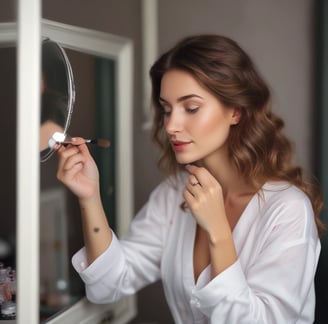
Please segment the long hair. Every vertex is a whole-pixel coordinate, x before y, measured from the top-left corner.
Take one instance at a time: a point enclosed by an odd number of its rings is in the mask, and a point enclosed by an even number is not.
[[[159,102],[161,82],[164,73],[172,69],[184,70],[194,77],[196,81],[211,93],[226,107],[233,107],[240,110],[241,116],[239,123],[232,126],[228,139],[228,151],[230,160],[242,177],[256,188],[260,189],[264,182],[270,180],[280,180],[287,181],[304,191],[311,200],[319,233],[323,231],[324,225],[319,218],[319,214],[323,206],[323,201],[320,186],[312,179],[305,180],[301,168],[293,164],[293,151],[291,143],[283,132],[284,123],[282,119],[273,113],[271,109],[271,97],[269,87],[257,71],[249,56],[243,51],[237,43],[226,37],[215,35],[200,35],[185,38],[170,50],[162,55],[151,67],[150,74],[152,85],[152,101],[154,108],[154,119],[152,133],[152,138],[161,150],[161,156],[159,160],[159,166],[167,175],[176,175],[182,166],[178,164],[164,129],[163,112]]]

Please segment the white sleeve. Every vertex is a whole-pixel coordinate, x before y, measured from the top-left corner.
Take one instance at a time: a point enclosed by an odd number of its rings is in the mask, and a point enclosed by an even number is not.
[[[160,278],[160,266],[162,253],[165,228],[165,223],[163,215],[164,211],[157,208],[156,201],[157,198],[152,194],[148,203],[145,205],[131,222],[128,234],[119,241],[113,232],[113,238],[109,248],[90,265],[86,268],[86,264],[85,248],[82,249],[73,256],[72,261],[74,267],[84,282],[86,287],[86,295],[89,300],[96,303],[103,303],[115,301],[119,299],[124,295],[132,294],[148,284],[154,282]]]
[[[266,239],[262,241],[259,236],[259,243],[262,247],[255,262],[245,270],[239,260],[212,280],[205,286],[194,290],[192,299],[209,319],[211,324],[220,323],[223,318],[229,324],[257,323],[261,324],[274,323],[308,323],[313,322],[315,301],[314,296],[314,278],[320,250],[320,244],[313,219],[312,207],[306,199],[302,204],[298,201],[290,202],[287,206],[280,209],[275,226],[271,227],[272,231],[266,235]]]
[[[113,302],[121,298],[124,293],[125,279],[122,275],[125,263],[124,256],[121,250],[120,244],[115,234],[113,233],[112,241],[108,249],[91,264],[87,267],[86,251],[84,247],[73,256],[72,261],[73,266],[78,273],[85,284],[86,292],[86,296],[91,302],[98,303],[106,303]]]

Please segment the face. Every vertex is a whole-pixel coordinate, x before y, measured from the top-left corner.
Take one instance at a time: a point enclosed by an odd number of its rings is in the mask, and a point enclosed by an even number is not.
[[[164,126],[177,159],[178,163],[186,164],[202,160],[205,164],[208,159],[219,157],[227,152],[225,145],[229,134],[231,125],[237,124],[240,118],[239,113],[236,109],[224,107],[216,97],[202,87],[189,73],[179,70],[170,70],[164,74],[161,82],[160,103],[164,111]]]

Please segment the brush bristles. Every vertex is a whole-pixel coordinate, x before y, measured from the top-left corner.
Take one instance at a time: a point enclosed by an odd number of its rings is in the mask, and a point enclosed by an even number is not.
[[[99,138],[101,139],[94,139],[85,141],[88,143],[95,144],[96,144],[101,147],[106,148],[108,148],[110,145],[110,141],[106,139],[103,139]]]
[[[98,139],[97,142],[98,146],[105,148],[108,148],[110,145],[110,141],[106,139]]]

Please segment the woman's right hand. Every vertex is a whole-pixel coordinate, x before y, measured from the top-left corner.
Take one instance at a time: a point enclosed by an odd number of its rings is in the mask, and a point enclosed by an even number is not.
[[[61,146],[58,150],[59,163],[58,165],[57,178],[64,184],[78,197],[81,202],[86,201],[93,198],[99,194],[99,173],[95,162],[91,155],[87,146],[82,139],[76,138],[73,140],[77,143],[81,142],[83,144],[75,145]]]
[[[101,255],[107,249],[111,242],[112,238],[112,233],[105,213],[101,201],[99,185],[99,176],[98,169],[94,160],[91,155],[87,146],[82,138],[74,138],[73,143],[66,146],[62,146],[58,149],[59,161],[57,174],[57,178],[64,184],[78,197],[81,210],[82,223],[83,227],[83,235],[85,244],[87,259],[88,266]]]

